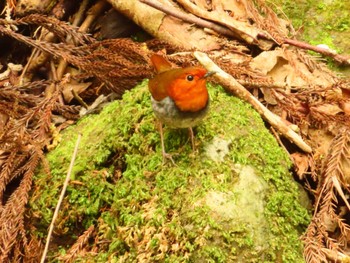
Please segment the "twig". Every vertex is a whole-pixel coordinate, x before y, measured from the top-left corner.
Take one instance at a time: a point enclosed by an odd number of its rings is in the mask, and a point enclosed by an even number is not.
[[[243,100],[249,103],[257,110],[259,114],[283,135],[297,145],[299,148],[308,153],[313,152],[310,146],[304,142],[302,138],[285,124],[280,117],[276,115],[269,110],[256,98],[240,84],[230,75],[225,72],[220,68],[204,53],[196,51],[194,55],[198,60],[207,70],[217,72],[214,76],[220,84],[222,84],[224,88],[233,93]]]
[[[74,98],[86,109],[90,108],[89,107],[87,104],[79,95],[73,88],[71,91],[73,95]]]
[[[167,14],[180,19],[189,23],[192,23],[204,28],[207,28],[215,31],[223,35],[229,36],[235,38],[239,37],[240,39],[240,36],[229,29],[225,27],[191,15],[181,12],[170,6],[166,6],[156,1],[150,0],[138,0],[141,2],[150,6]]]
[[[81,25],[78,30],[78,32],[87,32],[87,31],[93,22],[99,14],[103,12],[107,4],[105,1],[100,0],[94,5],[89,9],[88,14],[84,21]],[[84,0],[80,6],[80,7],[77,13],[73,22],[73,26],[77,26],[81,23],[85,11],[88,6],[89,2],[88,0]],[[62,78],[68,64],[69,63],[65,60],[61,58],[60,62],[57,69],[58,79]],[[72,43],[71,38],[69,35],[67,38],[67,43]]]
[[[315,46],[311,45],[307,43],[291,39],[284,39],[284,43],[298,47],[302,49],[314,51],[323,55],[326,56],[332,57],[334,60],[341,64],[346,65],[350,65],[350,56],[343,56],[338,54],[334,51],[323,47]]]
[[[43,263],[45,262],[46,256],[48,251],[49,245],[53,230],[55,222],[57,218],[59,210],[65,194],[71,175],[75,160],[77,155],[78,147],[80,143],[81,138],[81,134],[78,134],[78,136],[74,150],[73,154],[67,174],[58,202],[56,206],[52,220],[49,229],[48,235],[46,241],[45,248],[40,262]]]
[[[281,139],[279,134],[278,133],[275,129],[275,128],[271,126],[270,129],[272,133],[276,139],[279,145],[281,146],[288,156],[292,163],[294,163],[294,159],[293,159],[285,145],[283,143]]]
[[[74,21],[73,21],[72,25],[74,26],[78,26],[82,19],[84,13],[88,5],[89,1],[85,0],[80,4],[78,12],[75,15]],[[58,79],[61,79],[63,76],[67,66],[68,66],[68,62],[65,59],[61,58],[59,63],[57,67],[57,75]],[[66,37],[67,43],[71,43],[71,36],[68,36]]]

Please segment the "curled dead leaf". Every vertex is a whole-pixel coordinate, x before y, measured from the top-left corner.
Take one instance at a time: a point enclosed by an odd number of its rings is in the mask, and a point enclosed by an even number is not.
[[[294,162],[295,170],[300,180],[304,179],[304,176],[307,171],[308,171],[309,165],[309,159],[308,155],[301,153],[298,152],[291,154],[291,156]]]
[[[333,104],[323,104],[316,107],[312,107],[317,109],[317,111],[325,114],[334,116],[339,113],[343,112],[343,110],[337,105]]]
[[[77,84],[67,83],[65,86],[62,93],[64,98],[67,103],[72,102],[70,101],[74,98],[73,91],[79,94],[87,89],[92,83],[91,82],[88,82],[84,83],[75,83]]]

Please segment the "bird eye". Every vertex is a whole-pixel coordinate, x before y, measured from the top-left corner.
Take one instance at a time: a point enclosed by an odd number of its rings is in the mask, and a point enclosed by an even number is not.
[[[194,76],[192,75],[187,75],[186,79],[189,81],[193,81],[194,80]]]

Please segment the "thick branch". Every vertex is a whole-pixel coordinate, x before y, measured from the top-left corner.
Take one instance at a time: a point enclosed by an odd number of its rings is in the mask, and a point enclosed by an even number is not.
[[[202,28],[194,27],[193,22],[186,22],[171,15],[168,15],[163,12],[161,12],[155,8],[149,6],[138,0],[107,0],[116,10],[132,20],[138,25],[144,29],[150,34],[159,39],[167,42],[172,45],[186,49],[195,49],[203,51],[208,51],[218,49],[222,46],[219,42],[217,35],[206,33]]]
[[[171,6],[166,6],[156,1],[152,0],[139,0],[139,1],[152,7],[167,14],[180,19],[189,23],[192,23],[204,28],[207,28],[215,31],[220,34],[236,38],[239,36],[227,28],[200,18],[179,11]]]
[[[204,53],[196,51],[194,54],[201,64],[209,71],[215,71],[216,73],[214,76],[220,84],[222,84],[224,88],[233,93],[243,100],[249,103],[258,111],[260,115],[282,134],[287,138],[297,145],[302,150],[309,153],[312,152],[311,147],[302,140],[302,138],[283,122],[280,117],[276,115],[270,111],[248,91],[240,84],[230,75],[225,72],[220,68]]]

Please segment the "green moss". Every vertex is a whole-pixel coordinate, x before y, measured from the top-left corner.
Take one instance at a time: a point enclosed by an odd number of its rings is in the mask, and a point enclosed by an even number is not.
[[[99,254],[90,256],[94,262],[117,262],[122,258],[127,262],[135,262],[139,260],[174,262],[259,262],[275,262],[278,257],[284,262],[302,262],[302,246],[298,238],[309,222],[309,216],[306,209],[300,205],[298,188],[288,171],[291,164],[286,155],[266,129],[258,114],[247,104],[234,97],[228,95],[219,87],[209,87],[212,100],[210,114],[196,130],[196,152],[192,152],[187,131],[165,129],[166,151],[173,154],[177,166],[162,163],[160,140],[150,102],[146,82],[123,95],[123,100],[111,103],[98,115],[90,115],[64,132],[61,144],[47,156],[52,169],[50,177],[43,171],[37,173],[30,204],[33,215],[37,220],[38,235],[43,236],[51,219],[70,160],[77,134],[83,135],[74,170],[74,176],[68,188],[55,232],[68,240],[66,249],[91,223],[96,226],[97,238],[92,246],[97,246]],[[222,163],[209,160],[203,149],[217,136],[230,142],[230,150]],[[251,170],[250,177],[244,177],[244,170]],[[87,262],[88,257],[78,261]]]
[[[274,0],[269,2],[270,5],[281,18],[286,19],[290,19],[293,25],[296,29],[303,27],[305,23],[307,15],[309,11],[312,7],[313,3],[311,3],[315,0],[298,0],[294,1],[290,0]]]
[[[270,2],[270,6],[274,9],[281,18],[288,17],[292,23],[297,33],[297,38],[313,45],[325,44],[331,49],[336,51],[337,53],[345,55],[350,53],[350,47],[349,43],[350,35],[350,22],[349,17],[350,13],[349,4],[347,1],[337,0],[327,1],[329,0],[299,0],[295,1],[287,0],[275,0]],[[330,58],[326,58],[328,66],[332,69],[341,72],[348,76],[350,72],[348,67],[343,67],[339,66]],[[310,54],[319,56],[319,55],[311,51]]]

